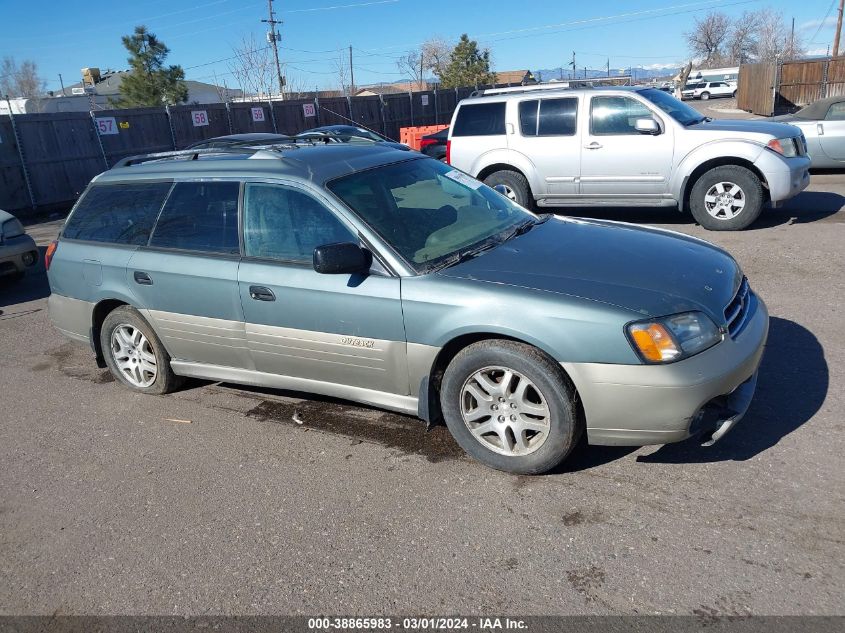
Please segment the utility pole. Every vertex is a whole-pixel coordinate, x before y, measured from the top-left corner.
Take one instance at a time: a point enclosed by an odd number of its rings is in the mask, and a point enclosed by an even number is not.
[[[572,60],[569,65],[572,67],[572,79],[576,79],[576,64],[575,51],[573,51],[572,54]]]
[[[60,73],[58,74],[61,86],[62,96],[66,96],[65,89],[63,82],[62,74]]]
[[[355,89],[354,88],[355,84],[354,79],[354,70],[352,60],[352,47],[350,44],[349,49],[349,58],[350,80],[350,96],[354,96]]]
[[[280,37],[276,27],[277,24],[282,24],[282,20],[276,20],[273,8],[273,0],[268,0],[268,18],[260,21],[269,24],[270,30],[267,34],[267,40],[272,46],[274,53],[277,76],[280,98],[284,100],[284,79],[282,75],[277,42]]]
[[[842,27],[843,15],[843,5],[845,5],[845,0],[839,0],[838,13],[835,37],[834,39],[832,56],[836,58],[839,54],[840,35]]]
[[[610,70],[609,59],[608,57],[606,66],[607,70],[607,77],[610,77]]]
[[[424,85],[424,54],[421,50],[420,57],[420,84],[419,88],[421,91],[426,89],[429,87],[426,85]]]

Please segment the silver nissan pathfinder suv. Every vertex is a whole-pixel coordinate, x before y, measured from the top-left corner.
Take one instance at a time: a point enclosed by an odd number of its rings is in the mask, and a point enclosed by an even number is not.
[[[690,211],[698,223],[710,230],[738,230],[749,226],[759,215],[765,203],[778,204],[802,191],[809,183],[809,159],[804,138],[799,128],[779,123],[752,121],[710,120],[691,107],[656,88],[558,88],[553,85],[485,90],[459,103],[452,120],[447,148],[447,162],[491,186],[503,184],[511,198],[526,208],[568,206],[668,206]]]
[[[721,437],[743,417],[752,398],[770,321],[765,307],[730,254],[704,241],[671,232],[625,224],[536,216],[470,176],[439,161],[383,145],[321,144],[293,140],[267,147],[196,150],[127,159],[92,181],[46,254],[50,284],[49,315],[60,332],[87,345],[126,389],[159,395],[177,388],[183,376],[334,396],[445,423],[466,452],[492,467],[519,473],[544,472],[565,459],[583,433],[592,444],[627,445],[662,444],[698,435],[706,445]]]

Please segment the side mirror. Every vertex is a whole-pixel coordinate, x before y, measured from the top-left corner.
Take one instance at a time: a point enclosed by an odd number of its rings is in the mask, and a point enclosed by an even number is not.
[[[650,118],[640,118],[635,121],[635,130],[641,133],[646,134],[656,135],[660,133],[660,129],[659,125],[655,119],[648,117]]]
[[[316,272],[323,274],[352,274],[366,272],[371,266],[371,255],[358,245],[350,242],[323,245],[315,248],[313,255],[313,267]]]

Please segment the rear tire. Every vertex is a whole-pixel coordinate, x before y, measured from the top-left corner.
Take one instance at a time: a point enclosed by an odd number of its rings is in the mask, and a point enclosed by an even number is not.
[[[164,394],[175,390],[183,380],[174,374],[170,365],[170,357],[158,337],[144,318],[133,308],[124,305],[116,308],[107,315],[100,330],[100,342],[104,359],[111,373],[119,382],[135,391],[152,394]]]
[[[701,92],[700,99],[703,100],[709,100],[710,96],[711,95],[707,92],[703,92],[702,94]]]
[[[512,200],[521,206],[529,210],[534,207],[534,201],[528,181],[521,173],[511,170],[503,170],[494,172],[486,177],[483,182],[491,188],[497,185],[504,185],[508,190],[507,196]]]
[[[582,431],[576,411],[574,389],[561,367],[540,350],[525,344],[507,340],[486,340],[470,345],[455,356],[444,373],[441,392],[441,406],[447,426],[458,443],[470,456],[495,469],[518,474],[539,474],[554,468],[568,456],[577,443]]]
[[[726,165],[714,168],[704,173],[694,184],[690,193],[690,209],[693,216],[700,225],[708,230],[723,231],[742,230],[752,224],[760,215],[764,199],[761,182],[755,173],[744,167],[737,165]]]

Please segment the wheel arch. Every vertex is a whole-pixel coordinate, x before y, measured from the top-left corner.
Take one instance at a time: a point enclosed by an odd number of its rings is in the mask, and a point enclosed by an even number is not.
[[[681,186],[681,195],[679,199],[679,208],[683,213],[689,210],[689,200],[692,189],[698,179],[708,171],[716,167],[725,166],[738,166],[746,168],[757,176],[763,186],[763,192],[764,196],[763,205],[769,201],[768,187],[768,183],[765,176],[754,163],[749,159],[737,156],[717,156],[704,161],[694,168],[684,179]]]
[[[579,417],[579,423],[585,423],[585,415],[579,394],[576,386],[570,375],[550,353],[540,345],[520,337],[501,332],[487,331],[460,333],[450,339],[437,353],[427,374],[422,378],[419,390],[419,417],[430,425],[442,422],[443,418],[440,401],[440,392],[444,373],[449,364],[462,350],[475,343],[488,340],[503,340],[517,342],[536,349],[546,356],[560,368],[561,372],[575,396],[576,411]]]

